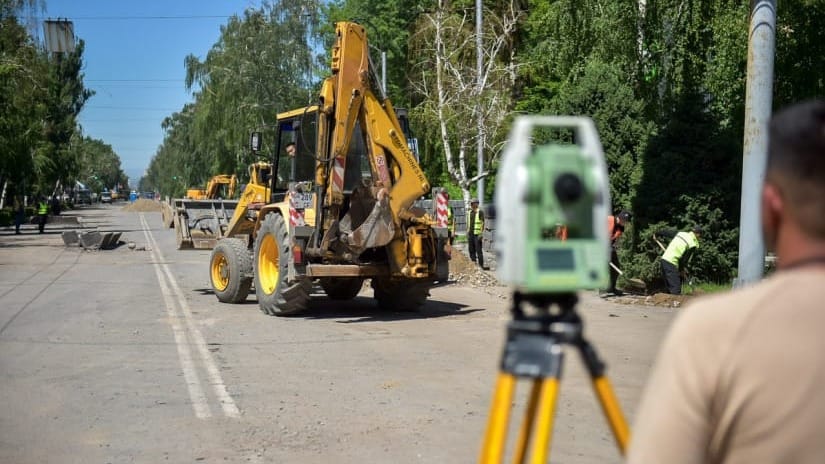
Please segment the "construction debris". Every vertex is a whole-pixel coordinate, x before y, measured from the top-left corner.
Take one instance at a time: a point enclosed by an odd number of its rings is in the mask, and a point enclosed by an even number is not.
[[[122,232],[111,231],[109,232],[102,232],[98,230],[81,231],[81,232],[71,230],[69,231],[64,231],[61,235],[66,246],[80,246],[88,250],[93,250],[102,249],[106,250],[115,248],[122,243],[120,239]]]

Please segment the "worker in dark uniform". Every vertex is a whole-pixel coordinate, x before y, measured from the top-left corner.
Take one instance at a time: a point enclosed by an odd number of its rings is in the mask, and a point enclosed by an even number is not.
[[[617,252],[617,244],[625,229],[625,225],[631,221],[632,217],[631,212],[624,210],[618,214],[608,216],[608,232],[610,239],[610,248],[611,254],[609,263],[610,283],[607,293],[621,296],[622,292],[616,288],[616,285],[619,274],[620,264]]]
[[[19,195],[14,197],[14,209],[15,217],[14,221],[15,225],[15,234],[20,234],[20,227],[23,222],[25,218],[25,208],[23,199]]]
[[[468,217],[467,230],[469,256],[471,260],[478,263],[478,265],[484,269],[484,260],[482,248],[482,239],[484,223],[484,216],[483,211],[479,210],[479,202],[476,198],[471,201],[471,210]]]

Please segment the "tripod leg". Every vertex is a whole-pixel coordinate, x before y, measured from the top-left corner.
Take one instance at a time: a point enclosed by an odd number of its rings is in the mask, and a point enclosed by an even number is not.
[[[554,377],[547,377],[542,381],[536,425],[536,435],[533,444],[533,451],[531,457],[531,464],[544,464],[548,462],[548,457],[550,446],[550,441],[556,404],[559,388],[559,379]]]
[[[581,338],[577,341],[576,345],[589,372],[595,393],[608,422],[621,453],[625,453],[630,434],[629,428],[625,420],[618,401],[608,380],[605,375],[606,366],[599,358],[595,348],[585,339]]]
[[[481,464],[499,464],[502,460],[509,420],[510,411],[516,380],[515,376],[501,372],[498,377],[489,416],[487,428],[479,462]]]
[[[535,379],[532,383],[529,399],[525,411],[524,416],[516,442],[513,462],[521,464],[524,460],[530,440],[536,415],[536,409],[540,396],[541,388],[541,379]]]
[[[629,437],[630,433],[629,428],[625,420],[618,401],[615,395],[608,379],[603,376],[593,378],[593,386],[603,411],[607,419],[613,433],[618,446],[622,454],[626,453],[626,448],[629,441]]]

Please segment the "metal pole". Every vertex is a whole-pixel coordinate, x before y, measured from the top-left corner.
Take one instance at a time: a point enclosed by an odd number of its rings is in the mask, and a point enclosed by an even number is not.
[[[762,278],[764,270],[765,247],[761,231],[761,190],[765,175],[767,156],[768,122],[771,112],[775,46],[776,0],[751,0],[751,13],[749,33],[743,160],[738,273],[738,278],[733,284],[738,287],[757,282]]]
[[[476,34],[477,56],[477,101],[476,105],[478,122],[477,161],[477,172],[480,177],[477,182],[477,193],[480,206],[484,204],[484,177],[480,176],[484,169],[484,122],[482,114],[481,98],[483,89],[482,90],[483,56],[482,27],[482,0],[476,0]]]
[[[385,51],[381,51],[382,69],[382,88],[384,95],[384,96],[388,96],[386,77],[386,64],[387,66],[386,59],[386,53]]]

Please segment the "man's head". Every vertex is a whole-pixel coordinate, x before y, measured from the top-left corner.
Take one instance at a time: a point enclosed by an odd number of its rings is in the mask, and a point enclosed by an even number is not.
[[[762,193],[762,223],[766,244],[769,249],[776,249],[777,242],[785,236],[787,241],[798,242],[798,237],[825,245],[825,101],[815,100],[792,105],[775,114],[770,122],[768,155],[766,175]]]
[[[478,208],[479,202],[477,199],[472,199],[470,203],[472,209],[474,209],[474,210]]]
[[[296,144],[291,142],[286,145],[285,150],[288,156],[293,157],[295,156],[296,152]]]
[[[616,216],[617,222],[620,224],[624,224],[630,222],[632,219],[632,215],[629,211],[625,210],[623,210],[617,215]]]
[[[701,226],[695,225],[691,230],[697,238],[700,238],[703,234],[703,229]]]

